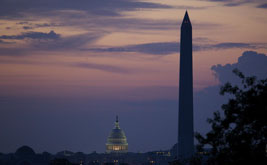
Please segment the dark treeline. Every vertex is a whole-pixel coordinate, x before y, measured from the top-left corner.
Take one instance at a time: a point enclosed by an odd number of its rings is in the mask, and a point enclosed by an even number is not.
[[[209,152],[206,153],[206,157],[204,161],[200,155],[196,155],[200,163],[201,162],[205,162],[205,164],[218,165],[233,165],[244,164],[267,165],[267,79],[261,80],[257,80],[256,77],[246,77],[243,73],[236,69],[232,71],[241,79],[241,86],[231,84],[227,83],[221,87],[220,95],[230,95],[229,101],[221,106],[222,110],[215,112],[213,118],[207,120],[211,125],[212,130],[210,131],[204,136],[196,132],[196,137],[199,143],[197,147],[199,152],[205,152],[202,148],[206,146],[210,148]]]
[[[145,165],[158,163],[167,165],[170,161],[174,159],[172,155],[174,155],[174,147],[169,151],[156,151],[144,153],[131,153],[131,152],[123,154],[113,154],[99,153],[93,152],[89,154],[86,154],[82,152],[76,152],[76,153],[69,151],[62,151],[55,154],[51,154],[47,152],[40,153],[36,153],[33,149],[28,146],[23,146],[18,148],[16,152],[7,154],[0,153],[0,165],[101,165],[110,165],[114,164],[127,165]]]

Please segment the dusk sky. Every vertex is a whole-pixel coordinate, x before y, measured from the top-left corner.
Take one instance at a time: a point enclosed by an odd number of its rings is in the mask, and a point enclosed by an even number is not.
[[[193,28],[193,64],[194,86],[194,119],[195,131],[203,133],[209,129],[206,119],[212,116],[213,112],[220,109],[220,105],[227,101],[225,97],[219,96],[218,91],[220,85],[228,81],[238,83],[232,72],[233,68],[238,68],[247,75],[255,75],[260,78],[267,78],[267,0],[47,0],[43,1],[33,0],[0,0],[0,152],[8,153],[13,152],[22,145],[27,145],[31,147],[37,152],[47,151],[53,153],[64,150],[79,151],[89,153],[93,151],[105,152],[106,139],[114,125],[116,115],[119,116],[120,125],[127,137],[130,152],[143,152],[164,149],[169,149],[177,142],[178,104],[179,58],[180,24],[187,9]]]

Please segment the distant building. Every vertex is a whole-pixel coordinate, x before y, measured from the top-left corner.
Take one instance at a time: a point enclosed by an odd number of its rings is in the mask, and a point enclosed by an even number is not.
[[[164,150],[154,151],[143,153],[135,153],[129,152],[122,154],[123,152],[110,151],[110,153],[98,153],[94,152],[90,154],[86,154],[79,152],[74,153],[69,151],[66,153],[73,153],[69,155],[64,154],[64,151],[56,154],[50,154],[46,152],[41,154],[37,153],[33,154],[35,152],[29,147],[21,147],[21,149],[18,149],[16,153],[7,153],[9,154],[0,153],[0,165],[168,165],[168,163],[175,159],[169,152],[169,150]],[[18,154],[22,152],[24,154]]]
[[[63,158],[59,159],[61,158],[57,158],[53,160],[50,162],[50,165],[77,165],[79,164],[74,164],[70,162],[66,159]]]
[[[27,146],[23,146],[19,148],[18,148],[16,152],[14,153],[18,156],[34,156],[35,154],[34,150],[31,148]]]
[[[62,151],[57,153],[58,156],[66,156],[66,157],[74,155],[74,153],[70,151],[66,150]]]
[[[108,137],[106,145],[106,153],[127,153],[128,151],[128,145],[126,137],[124,131],[119,127],[118,116],[116,118],[115,126],[112,130],[109,136]]]

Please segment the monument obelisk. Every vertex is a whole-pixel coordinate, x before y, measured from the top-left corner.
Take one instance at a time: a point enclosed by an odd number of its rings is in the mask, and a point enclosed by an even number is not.
[[[186,12],[181,26],[180,43],[180,62],[179,95],[179,105],[178,140],[178,159],[187,159],[194,155],[194,150],[193,117],[193,78],[192,55],[192,28],[190,20],[187,11]]]

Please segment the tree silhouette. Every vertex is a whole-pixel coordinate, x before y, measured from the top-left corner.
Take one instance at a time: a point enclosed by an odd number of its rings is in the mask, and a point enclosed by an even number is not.
[[[223,104],[222,107],[223,115],[218,111],[214,113],[213,119],[206,120],[211,124],[212,130],[207,133],[205,137],[198,133],[196,133],[196,137],[199,143],[197,147],[199,151],[203,151],[203,147],[211,147],[211,149],[208,153],[207,164],[226,164],[230,165],[235,164],[267,164],[267,152],[266,154],[267,146],[267,79],[263,80],[257,80],[256,77],[246,77],[238,70],[236,69],[232,71],[242,80],[242,86],[233,86],[229,83],[227,83],[221,87],[220,95],[228,94],[232,95],[227,104]]]

